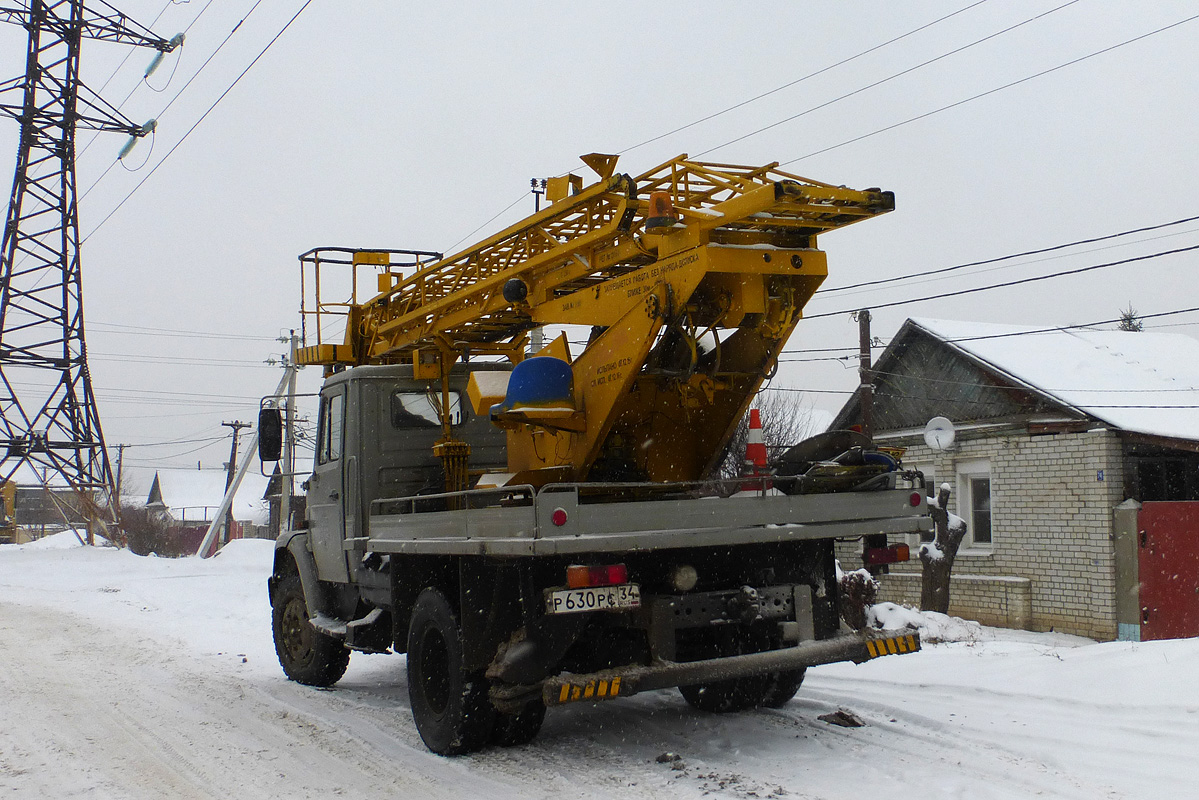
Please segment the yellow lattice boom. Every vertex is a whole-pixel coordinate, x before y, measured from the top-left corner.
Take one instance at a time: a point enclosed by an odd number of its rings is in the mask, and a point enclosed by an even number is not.
[[[615,172],[616,156],[584,156],[600,179],[585,189],[574,175],[550,182],[547,208],[462,251],[444,258],[410,251],[357,250],[336,261],[353,263],[352,290],[332,302],[319,274],[305,284],[305,344],[298,362],[335,368],[355,364],[414,363],[417,377],[438,379],[465,354],[503,354],[515,362],[524,358],[528,330],[544,325],[591,325],[592,338],[572,364],[576,413],[567,421],[516,415],[498,422],[509,428],[510,469],[535,483],[562,478],[688,480],[704,476],[777,358],[807,302],[826,275],[825,255],[816,246],[817,235],[893,209],[893,194],[876,189],[852,190],[792,175],[772,164],[758,167],[692,161],[683,155],[636,177]],[[377,293],[358,303],[356,269],[364,264],[378,267]],[[338,343],[323,342],[321,332],[335,316],[344,319],[344,338]],[[321,254],[315,251],[302,258],[319,273]],[[553,354],[570,358],[561,346]]]

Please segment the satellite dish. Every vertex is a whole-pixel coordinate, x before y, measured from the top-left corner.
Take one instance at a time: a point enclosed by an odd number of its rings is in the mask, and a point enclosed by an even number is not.
[[[930,420],[924,428],[924,440],[931,449],[938,451],[946,450],[954,443],[956,434],[953,423],[945,417],[939,416]]]

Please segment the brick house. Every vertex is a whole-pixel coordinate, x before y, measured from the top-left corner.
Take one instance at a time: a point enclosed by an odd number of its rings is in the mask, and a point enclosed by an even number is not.
[[[1199,341],[1185,335],[1119,331],[1061,330],[909,318],[874,365],[874,436],[879,444],[906,447],[904,465],[921,469],[934,485],[951,484],[951,509],[968,521],[969,529],[954,567],[951,613],[996,626],[1060,631],[1104,639],[1141,639],[1143,624],[1159,624],[1155,582],[1172,581],[1166,592],[1178,590],[1179,571],[1169,567],[1146,574],[1149,552],[1142,509],[1199,500]],[[883,579],[882,599],[914,604],[919,600],[919,561],[894,567]],[[1173,537],[1164,564],[1199,564],[1199,505],[1179,504],[1195,521]],[[933,450],[922,435],[927,422],[938,415],[952,420],[957,438],[948,449]],[[1177,595],[1192,636],[1199,634],[1199,583]],[[850,428],[861,421],[857,395],[837,415],[831,428]],[[852,545],[845,544],[841,562],[853,563]]]

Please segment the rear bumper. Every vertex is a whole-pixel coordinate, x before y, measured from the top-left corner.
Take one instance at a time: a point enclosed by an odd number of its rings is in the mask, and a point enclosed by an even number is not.
[[[689,662],[664,662],[650,666],[630,666],[584,675],[564,675],[547,679],[541,686],[541,698],[547,706],[579,701],[594,701],[624,697],[646,691],[755,675],[771,672],[794,670],[822,664],[849,661],[859,663],[882,656],[914,653],[921,649],[918,634],[885,635],[863,632],[827,640],[803,642],[795,646],[764,652]]]

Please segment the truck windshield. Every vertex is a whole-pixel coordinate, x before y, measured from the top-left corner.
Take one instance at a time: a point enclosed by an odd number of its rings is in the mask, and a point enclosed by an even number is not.
[[[393,427],[398,429],[421,428],[432,428],[440,426],[440,413],[441,393],[407,392],[397,391],[391,395],[391,419]],[[461,405],[459,392],[450,392],[450,405],[451,425],[461,424]]]

